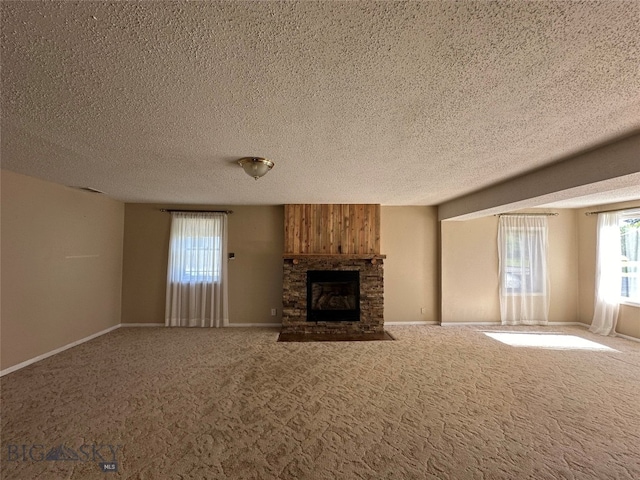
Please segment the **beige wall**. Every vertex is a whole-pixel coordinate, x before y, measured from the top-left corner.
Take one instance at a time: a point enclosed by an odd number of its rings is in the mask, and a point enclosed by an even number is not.
[[[624,304],[620,306],[618,319],[615,332],[640,339],[640,306]]]
[[[554,217],[548,217],[549,233],[549,265],[550,287],[550,303],[549,322],[578,322],[579,272],[579,259],[577,247],[578,243],[577,212],[572,209],[563,209],[554,211],[560,214]]]
[[[640,206],[640,201],[606,205],[578,210],[577,217],[579,236],[579,272],[580,276],[579,291],[578,317],[581,322],[591,324],[594,309],[595,295],[595,278],[597,234],[597,215],[586,216],[584,212],[591,211],[628,208]],[[640,339],[640,306],[626,305],[621,305],[616,330],[619,333]]]
[[[384,266],[384,322],[435,322],[439,321],[438,280],[439,274],[438,251],[438,232],[437,209],[433,207],[381,207],[381,253],[387,255]]]
[[[122,323],[164,323],[165,299],[170,218],[170,214],[161,212],[159,208],[207,209],[231,209],[234,213],[228,216],[228,251],[235,253],[235,260],[229,261],[229,323],[281,323],[282,297],[283,246],[284,240],[283,206],[184,206],[141,204],[127,204],[125,210],[124,265],[122,289]],[[271,308],[277,308],[277,316],[271,316]]]
[[[473,220],[461,221],[445,221],[441,222],[442,288],[442,323],[459,322],[500,322],[497,238],[498,218],[493,216]],[[551,288],[549,322],[577,322],[578,280],[577,274],[578,258],[576,246],[577,237],[576,214],[574,210],[556,210],[560,215],[548,217],[549,225],[549,271]]]
[[[5,369],[69,344],[120,323],[122,252],[124,205],[101,195],[88,193],[3,170],[1,176],[2,222],[1,237],[1,344],[0,369]]]
[[[500,320],[498,290],[497,221],[497,217],[487,217],[479,219],[464,221],[441,221],[441,256],[442,322],[495,322]]]
[[[381,251],[389,256],[385,262],[385,321],[396,322],[438,321],[438,300],[437,215],[435,207],[383,207],[381,213]],[[236,253],[236,259],[229,262],[230,323],[280,323],[282,303],[282,260],[284,236],[283,207],[266,206],[234,206],[229,217],[229,252]],[[159,209],[172,207],[166,205],[126,204],[125,224],[122,323],[164,323],[165,292],[170,216]],[[270,316],[271,308],[277,308],[277,317]],[[206,208],[202,206],[181,206],[176,208]],[[225,209],[229,207],[218,206],[211,209]]]

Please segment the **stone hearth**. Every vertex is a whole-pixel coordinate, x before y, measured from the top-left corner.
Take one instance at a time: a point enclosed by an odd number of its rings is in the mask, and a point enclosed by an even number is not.
[[[292,334],[305,333],[324,334],[328,333],[345,334],[365,334],[382,333],[384,325],[383,310],[384,306],[383,267],[382,256],[374,258],[353,258],[349,256],[331,255],[310,255],[290,258],[284,260],[282,333]],[[358,271],[360,284],[360,321],[308,321],[307,314],[307,271],[329,270]]]

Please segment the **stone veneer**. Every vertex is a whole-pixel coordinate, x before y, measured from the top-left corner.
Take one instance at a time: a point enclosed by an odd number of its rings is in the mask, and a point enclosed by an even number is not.
[[[383,310],[384,306],[383,267],[383,259],[377,258],[373,264],[371,259],[363,259],[341,258],[337,255],[329,257],[324,256],[301,258],[296,258],[297,265],[293,259],[284,259],[282,333],[365,333],[382,333],[384,325]],[[308,270],[356,270],[360,272],[360,307],[361,313],[359,322],[336,321],[307,321],[307,274]]]

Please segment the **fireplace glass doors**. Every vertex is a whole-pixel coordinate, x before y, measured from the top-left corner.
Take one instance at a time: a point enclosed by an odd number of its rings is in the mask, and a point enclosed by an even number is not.
[[[360,321],[360,292],[359,271],[323,270],[309,270],[307,274],[307,321],[355,322]]]

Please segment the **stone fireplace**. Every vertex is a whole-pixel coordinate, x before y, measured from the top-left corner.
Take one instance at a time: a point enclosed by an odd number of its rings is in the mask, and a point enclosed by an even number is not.
[[[285,249],[283,271],[283,303],[282,334],[380,334],[384,332],[384,279],[383,266],[385,255],[379,254],[379,205],[285,205]]]

